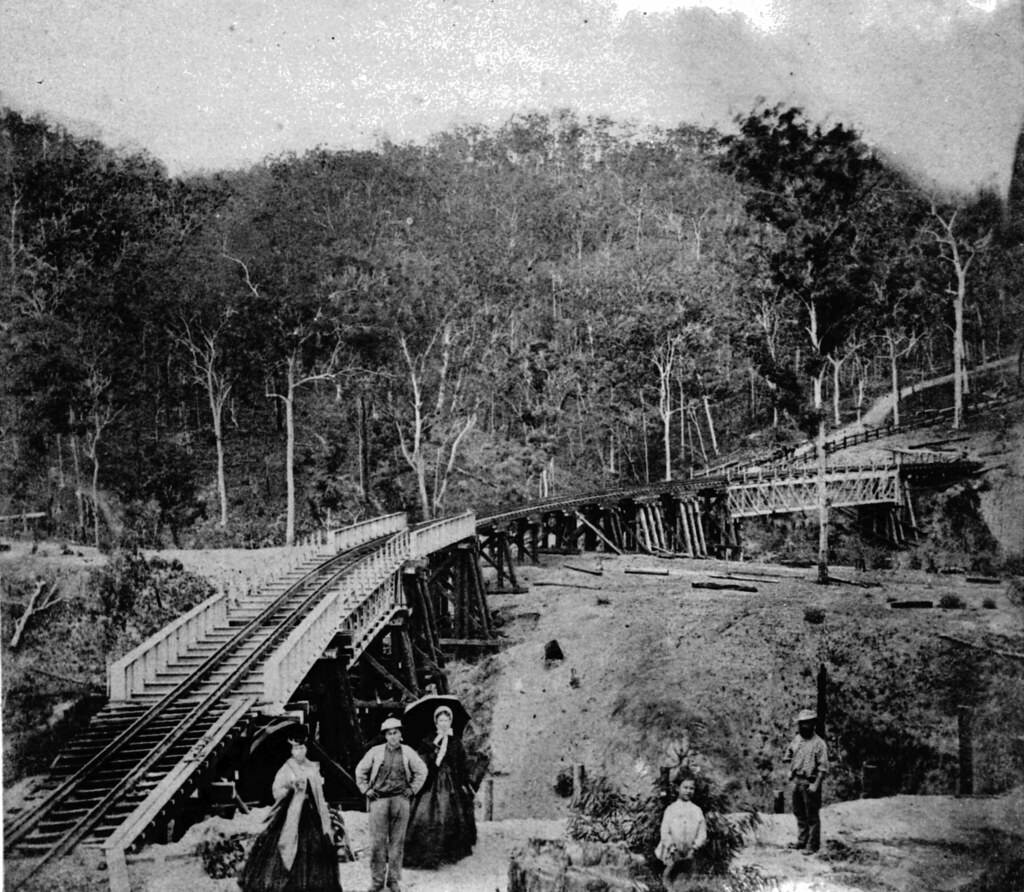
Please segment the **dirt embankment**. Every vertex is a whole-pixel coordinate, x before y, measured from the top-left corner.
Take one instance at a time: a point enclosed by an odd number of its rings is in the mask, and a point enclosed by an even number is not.
[[[599,560],[593,558],[545,558],[541,567],[522,569],[527,594],[491,596],[491,603],[508,621],[503,630],[514,643],[501,654],[494,696],[491,742],[500,816],[561,816],[567,805],[553,789],[559,770],[577,763],[608,776],[627,789],[647,789],[670,743],[685,737],[703,754],[704,764],[742,801],[764,807],[786,779],[780,755],[793,732],[792,719],[798,709],[816,703],[818,671],[827,673],[830,742],[836,762],[830,798],[857,796],[861,761],[883,757],[887,749],[900,747],[908,758],[884,766],[891,792],[952,793],[956,774],[957,704],[968,697],[973,704],[977,789],[992,792],[1012,786],[1020,776],[1005,736],[1024,733],[1024,703],[1013,693],[1024,665],[954,641],[1024,651],[1020,610],[1008,602],[1001,587],[969,584],[961,578],[901,570],[861,574],[844,567],[834,574],[862,585],[817,586],[808,572],[748,563],[665,561],[633,556]],[[693,582],[734,574],[757,592],[693,589]],[[891,609],[891,599],[931,601],[932,609]],[[547,664],[542,645],[557,639],[565,660]],[[601,578],[575,572],[565,564],[604,569]],[[964,609],[939,609],[942,598],[960,598]],[[626,572],[648,568],[671,574],[662,576]]]

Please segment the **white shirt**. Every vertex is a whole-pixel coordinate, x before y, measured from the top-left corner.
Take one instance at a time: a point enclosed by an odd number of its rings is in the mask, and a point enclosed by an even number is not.
[[[705,844],[707,836],[705,819],[702,810],[691,801],[677,800],[666,807],[661,824],[661,839],[654,853],[663,863],[669,860],[669,849],[672,845],[681,853],[690,854]]]

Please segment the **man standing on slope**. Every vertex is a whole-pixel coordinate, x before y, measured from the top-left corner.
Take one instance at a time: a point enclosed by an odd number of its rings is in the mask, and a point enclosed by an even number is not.
[[[410,802],[426,781],[428,773],[427,767],[416,751],[402,743],[402,725],[399,719],[390,716],[380,725],[385,737],[385,743],[370,748],[357,765],[355,773],[356,784],[369,801],[369,817],[368,826],[371,839],[371,892],[382,892],[386,888],[392,892],[400,892],[401,869],[404,855],[405,835],[410,813]]]
[[[798,839],[790,848],[802,850],[805,855],[812,855],[820,849],[820,811],[822,795],[822,782],[828,770],[827,748],[824,740],[815,733],[817,714],[812,710],[804,709],[797,716],[798,732],[787,749],[785,757],[790,764],[790,779],[793,783],[792,804],[798,827]]]

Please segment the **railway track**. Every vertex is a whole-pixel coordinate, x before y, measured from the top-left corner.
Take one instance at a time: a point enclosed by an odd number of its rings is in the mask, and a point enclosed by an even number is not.
[[[385,535],[310,567],[301,567],[262,594],[261,600],[232,612],[229,627],[212,631],[156,677],[137,700],[108,704],[74,743],[64,751],[38,794],[4,821],[4,848],[15,889],[22,885],[52,859],[63,856],[79,844],[101,844],[135,808],[240,699],[259,695],[259,668],[274,648],[342,577],[391,538]],[[9,856],[20,856],[16,871]]]

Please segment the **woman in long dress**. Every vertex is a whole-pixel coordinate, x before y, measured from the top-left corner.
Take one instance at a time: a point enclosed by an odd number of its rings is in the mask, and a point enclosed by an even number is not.
[[[475,822],[473,793],[470,785],[465,751],[461,741],[452,731],[452,712],[447,706],[439,706],[434,715],[436,734],[432,741],[423,741],[422,754],[429,770],[428,779],[413,802],[406,836],[404,866],[433,869],[444,863],[454,863],[471,853],[477,838]]]
[[[256,839],[238,881],[243,892],[342,892],[339,877],[337,856],[331,834],[331,821],[323,789],[323,781],[318,763],[307,760],[307,730],[300,725],[289,739],[291,756],[276,774],[272,787],[275,803],[262,831]]]

